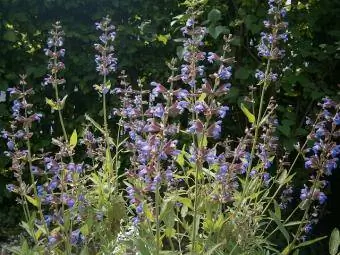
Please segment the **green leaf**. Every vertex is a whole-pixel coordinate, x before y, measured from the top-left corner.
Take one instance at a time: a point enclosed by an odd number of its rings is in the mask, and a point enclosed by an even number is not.
[[[170,237],[175,237],[176,233],[176,230],[174,228],[168,227],[165,229],[165,234],[166,236],[172,238]]]
[[[329,251],[330,255],[336,255],[337,252],[340,244],[340,234],[338,229],[336,228],[335,227],[331,234],[329,241]]]
[[[69,144],[71,148],[74,148],[77,144],[77,132],[75,128],[70,138]]]
[[[279,221],[280,219],[281,221],[281,210],[279,205],[276,201],[275,199],[274,202],[275,215]]]
[[[287,137],[290,137],[291,131],[291,130],[290,126],[286,125],[281,125],[277,127],[278,130]]]
[[[45,99],[46,103],[54,110],[59,110],[58,104],[54,101],[50,99],[46,98]]]
[[[106,151],[106,155],[105,159],[104,168],[107,172],[111,172],[112,170],[112,159],[111,155],[110,148],[107,148]]]
[[[214,246],[205,253],[207,255],[211,255],[215,254],[215,251],[221,246],[225,244],[225,242],[220,242],[222,243],[219,243]]]
[[[81,250],[80,255],[89,255],[89,252],[87,246],[86,246]]]
[[[217,9],[213,9],[209,12],[208,16],[208,20],[212,23],[215,23],[221,19],[221,11]]]
[[[230,32],[227,28],[228,27],[222,26],[214,26],[212,25],[208,27],[208,33],[215,39],[217,39],[219,35],[224,34],[226,34]]]
[[[286,182],[287,175],[287,171],[285,168],[280,175],[278,179],[278,183],[281,185],[284,185]]]
[[[137,248],[139,252],[143,255],[151,255],[150,251],[147,246],[145,241],[140,238],[139,238],[136,240],[137,244]]]
[[[274,221],[277,225],[277,226],[280,231],[284,236],[288,244],[289,244],[289,240],[290,240],[289,234],[288,232],[278,217],[271,211],[269,211],[270,216]]]
[[[301,247],[308,246],[312,244],[320,241],[328,237],[326,236],[322,236],[324,237],[319,237],[312,240],[307,241],[299,244],[300,245],[295,246],[294,249]]]
[[[170,37],[169,34],[163,35],[161,34],[157,36],[156,39],[160,42],[161,42],[165,45],[166,45]]]
[[[6,31],[3,36],[3,39],[10,42],[16,42],[18,39],[17,35],[14,31],[10,30],[8,31]]]
[[[198,101],[203,102],[205,99],[207,95],[206,93],[202,93],[198,99]]]
[[[185,161],[184,157],[185,153],[185,145],[184,145],[181,151],[182,152],[178,154],[176,160],[176,161],[183,169]]]
[[[294,226],[302,224],[302,221],[293,221],[289,222],[283,225],[286,227],[293,226]]]
[[[236,78],[241,80],[245,80],[248,79],[249,75],[253,72],[250,69],[242,67],[240,67],[240,68],[236,70],[235,75]]]
[[[39,239],[42,233],[42,231],[43,230],[39,229],[35,232],[35,236],[36,240],[40,240]]]
[[[109,90],[111,87],[111,81],[109,80],[107,80],[105,84],[105,87]]]
[[[101,124],[99,124],[89,116],[90,115],[85,114],[85,119],[91,122],[91,124],[95,126],[101,133],[105,135],[105,131],[104,130],[100,125]]]
[[[25,195],[26,199],[33,205],[38,208],[39,207],[39,203],[38,200],[31,197],[27,195]]]
[[[90,231],[89,232],[89,228],[87,224],[84,224],[80,229],[80,231],[85,237],[89,235]]]
[[[66,100],[68,96],[69,95],[65,95],[64,97],[60,102],[59,110],[60,109],[61,111],[64,107]]]
[[[241,104],[241,109],[248,119],[248,120],[250,123],[254,123],[255,121],[255,117],[246,107],[242,102]]]

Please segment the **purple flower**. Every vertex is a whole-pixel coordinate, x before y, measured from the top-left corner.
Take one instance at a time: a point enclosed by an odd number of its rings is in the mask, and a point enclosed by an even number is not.
[[[204,127],[201,121],[200,120],[194,121],[190,122],[191,126],[190,125],[187,131],[190,133],[196,133],[194,134],[201,133],[203,131],[203,127]]]
[[[337,168],[337,162],[336,164],[337,159],[332,159],[330,160],[329,160],[326,162],[325,169],[326,167],[325,171],[326,169],[325,174],[327,175],[331,175],[333,170]]]
[[[264,20],[263,23],[266,28],[269,28],[271,24],[270,25],[270,21],[266,20]]]
[[[156,191],[157,188],[159,183],[161,182],[161,176],[159,172],[154,178],[153,183],[152,181],[151,189],[152,191]]]
[[[178,103],[177,101],[176,107],[177,111],[178,109],[181,114],[184,110],[185,109],[187,109],[189,107],[190,103],[186,101],[179,101]]]
[[[81,164],[77,164],[76,167],[76,172],[79,173],[83,173],[84,169],[84,166],[82,162]]]
[[[255,74],[255,78],[259,80],[264,80],[265,76],[264,72],[258,69],[257,69]]]
[[[210,166],[211,165],[217,163],[216,152],[216,150],[214,149],[212,149],[208,151],[205,158],[206,158],[206,160]]]
[[[336,145],[335,147],[331,149],[331,155],[334,159],[335,158],[340,154],[340,145]]]
[[[10,192],[14,192],[16,189],[15,185],[11,184],[7,184],[6,187],[6,189]]]
[[[308,223],[304,228],[305,233],[309,234],[312,230],[312,224],[310,223]]]
[[[340,125],[340,114],[338,113],[337,112],[333,119],[334,122],[336,126]]]
[[[228,169],[228,165],[224,164],[222,166],[221,164],[219,171],[216,175],[216,179],[221,182],[223,182],[225,179],[225,177],[227,173]]]
[[[217,111],[218,114],[220,118],[224,118],[229,110],[229,107],[227,106],[221,106]]]
[[[207,59],[209,63],[213,63],[214,61],[218,59],[218,57],[215,53],[211,52],[208,53],[208,58]]]
[[[183,89],[180,89],[176,91],[175,90],[174,94],[177,98],[178,99],[186,99],[188,97],[189,93],[187,90]]]
[[[162,118],[164,114],[164,108],[162,104],[158,103],[154,109],[153,110],[153,114],[155,117]]]
[[[75,170],[75,164],[72,162],[67,165],[67,170],[71,171],[69,172],[74,172]]]
[[[48,244],[50,245],[54,245],[57,241],[57,240],[56,236],[49,236],[48,239]]]
[[[194,111],[197,113],[201,113],[205,111],[206,107],[204,103],[205,102],[199,101],[197,101],[194,107]]]
[[[300,198],[302,201],[306,200],[310,195],[310,193],[308,188],[305,184],[304,188],[305,187],[304,189],[301,189]]]
[[[312,164],[313,164],[310,158],[306,158],[305,164],[305,168],[307,169],[311,168]]]
[[[173,172],[170,166],[169,165],[165,173],[167,181],[170,182],[173,180]]]
[[[139,204],[136,208],[136,213],[139,215],[143,214],[143,203],[139,203]]]
[[[195,22],[194,19],[190,18],[189,18],[186,23],[186,26],[189,27],[193,26]]]
[[[81,234],[80,229],[79,229],[72,231],[71,236],[71,242],[73,245],[77,245],[81,243],[84,239],[85,240],[84,236]]]
[[[45,223],[49,226],[53,220],[53,217],[50,215],[44,215],[44,219]]]
[[[221,129],[221,125],[222,121],[218,121],[216,122],[209,127],[207,131],[208,136],[210,136],[216,139],[218,139],[220,137]]]
[[[265,186],[268,186],[270,182],[270,174],[268,173],[263,173],[263,180],[265,184]]]
[[[320,204],[324,204],[324,203],[327,199],[327,197],[323,192],[319,192],[318,195],[318,199]]]
[[[14,150],[15,144],[13,141],[14,140],[8,140],[8,142],[6,144],[9,150],[12,151]]]
[[[226,79],[224,80],[230,79],[231,75],[232,75],[231,70],[232,70],[231,66],[227,67],[224,67],[224,66],[219,70],[218,75],[220,79]]]

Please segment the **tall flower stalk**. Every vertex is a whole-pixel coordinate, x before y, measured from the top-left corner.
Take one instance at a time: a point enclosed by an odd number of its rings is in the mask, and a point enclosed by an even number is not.
[[[111,19],[108,17],[104,17],[101,21],[96,23],[96,29],[103,33],[99,36],[100,42],[94,45],[95,49],[99,54],[95,55],[96,69],[103,78],[101,85],[94,85],[95,88],[102,97],[103,124],[104,126],[104,136],[106,144],[106,151],[107,157],[105,163],[108,166],[109,176],[111,176],[113,172],[111,158],[112,160],[111,151],[110,135],[108,127],[107,94],[110,90],[111,86],[110,80],[106,77],[111,73],[116,71],[117,62],[117,58],[115,58],[113,52],[115,47],[111,44],[115,41],[116,34],[114,30],[116,28],[111,24]],[[118,179],[118,167],[117,170],[115,178]],[[115,145],[118,146],[118,144]],[[118,155],[115,156],[118,157]]]

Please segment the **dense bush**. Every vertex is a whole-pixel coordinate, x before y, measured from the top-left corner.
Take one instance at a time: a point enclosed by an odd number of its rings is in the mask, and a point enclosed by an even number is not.
[[[71,65],[70,71],[64,72],[64,33],[60,23],[56,23],[48,38],[45,53],[49,59],[49,73],[43,82],[47,95],[45,102],[53,114],[34,113],[34,109],[44,109],[40,93],[34,94],[24,75],[19,85],[8,89],[10,95],[16,97],[12,107],[11,131],[2,133],[12,163],[11,172],[4,172],[9,178],[14,171],[15,185],[7,185],[8,189],[18,194],[18,200],[22,206],[25,220],[21,224],[31,237],[23,241],[21,248],[11,248],[17,254],[42,253],[48,249],[58,253],[125,253],[158,254],[165,250],[174,254],[190,252],[194,254],[268,254],[281,252],[287,254],[322,238],[306,242],[327,198],[324,192],[328,177],[337,166],[339,147],[333,140],[338,136],[339,104],[325,96],[321,104],[321,113],[317,114],[314,122],[303,124],[306,116],[313,112],[314,103],[326,94],[332,94],[331,85],[319,90],[309,79],[309,56],[297,60],[295,51],[285,54],[302,42],[295,40],[295,35],[304,36],[302,29],[293,26],[293,33],[287,34],[287,23],[281,20],[288,13],[293,16],[297,7],[311,11],[315,5],[293,4],[283,8],[281,1],[269,1],[269,12],[266,5],[259,5],[254,9],[251,1],[239,1],[232,18],[221,15],[229,5],[221,5],[219,10],[204,1],[186,1],[187,12],[174,18],[173,26],[186,25],[175,33],[182,33],[182,46],[177,47],[177,54],[182,64],[174,59],[168,62],[169,71],[159,67],[161,60],[145,48],[139,60],[142,64],[148,58],[153,65],[134,68],[139,62],[124,56],[125,45],[122,36],[114,45],[122,50],[117,56],[123,56],[119,69],[124,69],[116,79],[109,79],[109,74],[117,70],[117,60],[112,43],[117,37],[108,17],[95,25],[102,33],[99,43],[95,44],[97,70],[102,78],[91,93],[89,83],[95,83],[96,78],[89,69],[91,61],[69,57],[65,59],[66,66]],[[158,41],[174,48],[169,34],[146,33],[147,22],[141,22],[140,29],[132,34],[138,43],[145,36],[142,46]],[[41,46],[26,41],[27,35],[21,33],[11,24],[7,23],[4,39],[13,42],[22,37],[12,48],[19,49],[30,44],[32,57]],[[338,50],[332,45],[323,44],[321,48],[325,59]],[[27,73],[40,78],[41,67],[25,67]],[[301,190],[300,203],[292,196],[305,182],[308,173],[310,179]],[[262,29],[260,18],[267,13],[272,17],[263,22],[267,32],[257,35]],[[305,161],[306,174],[296,173],[300,162]],[[145,85],[153,78],[167,82],[151,82],[152,89]],[[87,71],[85,78],[77,75],[79,68]],[[103,105],[91,103],[99,94]],[[87,95],[92,101],[78,99],[77,94]],[[295,144],[298,154],[294,157],[289,154]],[[296,106],[296,97],[308,99]],[[79,41],[73,40],[69,47],[79,47]],[[77,89],[67,85],[64,78],[72,84],[77,83]],[[9,116],[5,114],[2,120],[5,126]],[[237,36],[221,36],[231,31]],[[222,48],[216,53],[211,52],[210,48]],[[136,69],[141,72],[140,80],[136,78]],[[116,28],[124,35],[123,25]],[[133,24],[142,18],[134,16]],[[26,102],[32,99],[36,107]],[[3,160],[3,166],[8,165],[8,160]],[[169,52],[160,50],[165,57]],[[156,68],[155,77],[150,74]],[[41,126],[34,123],[42,120]],[[297,46],[297,51],[305,49]]]

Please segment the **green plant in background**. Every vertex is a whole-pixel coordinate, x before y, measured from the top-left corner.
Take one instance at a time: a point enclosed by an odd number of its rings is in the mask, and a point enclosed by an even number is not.
[[[129,85],[125,71],[119,76],[120,84],[108,78],[111,71],[116,71],[117,60],[113,52],[116,34],[108,16],[95,25],[103,33],[95,45],[97,70],[102,77],[102,82],[93,86],[102,100],[101,121],[91,112],[77,119],[86,126],[81,129],[76,120],[72,125],[63,117],[77,112],[67,112],[70,91],[61,91],[65,80],[63,76],[64,34],[59,22],[50,33],[45,53],[49,58],[48,68],[50,72],[43,83],[52,85],[54,99],[49,95],[45,102],[58,114],[62,137],[52,138],[52,150],[37,150],[33,122],[41,119],[41,115],[33,112],[33,105],[27,102],[27,96],[33,96],[32,89],[28,89],[23,76],[20,86],[8,90],[15,98],[12,108],[11,132],[3,131],[2,136],[6,139],[7,153],[11,158],[16,185],[11,184],[6,187],[19,195],[25,217],[22,226],[30,237],[22,240],[22,246],[9,249],[16,254],[42,254],[48,251],[57,254],[289,254],[299,254],[300,249],[326,237],[308,240],[309,233],[318,220],[318,215],[327,198],[323,191],[327,178],[337,166],[339,147],[334,141],[338,134],[339,118],[339,104],[325,97],[320,105],[322,109],[313,123],[309,121],[306,130],[297,135],[308,134],[303,144],[296,146],[298,154],[290,164],[278,148],[278,131],[290,138],[293,125],[291,111],[284,115],[281,123],[276,119],[282,109],[272,95],[281,87],[284,51],[281,45],[288,40],[285,3],[278,0],[269,0],[268,18],[263,23],[266,30],[256,42],[257,57],[256,85],[251,85],[248,92],[241,86],[236,89],[229,83],[235,81],[254,82],[250,66],[255,67],[254,63],[249,62],[249,68],[239,66],[243,59],[237,52],[247,39],[243,32],[236,29],[244,24],[254,33],[260,32],[261,26],[255,24],[255,16],[247,15],[245,10],[253,5],[248,1],[239,1],[238,15],[245,17],[230,24],[237,36],[224,36],[222,53],[209,52],[208,48],[229,29],[223,25],[223,13],[215,8],[208,12],[204,27],[199,23],[211,3],[207,1],[185,1],[186,13],[176,17],[174,24],[186,23],[181,29],[183,45],[176,51],[182,62],[174,60],[168,63],[170,76],[166,83],[151,82],[152,90],[143,85],[149,74],[138,80],[138,86]],[[300,202],[290,210],[297,164],[302,160],[311,177],[300,193]],[[240,112],[244,117],[241,123],[231,118],[234,103],[239,103]],[[170,35],[159,34],[154,39],[168,46]],[[336,251],[336,230],[330,240],[330,252]],[[113,111],[109,103],[112,97],[120,99]],[[225,126],[230,122],[239,124],[239,131]],[[140,28],[144,36],[147,22]],[[247,93],[244,101],[236,98]],[[116,126],[110,121],[110,117],[118,121]],[[232,130],[227,138],[224,130]],[[28,180],[23,174],[30,171]],[[254,50],[246,46],[250,54]],[[59,96],[66,92],[65,98]]]

